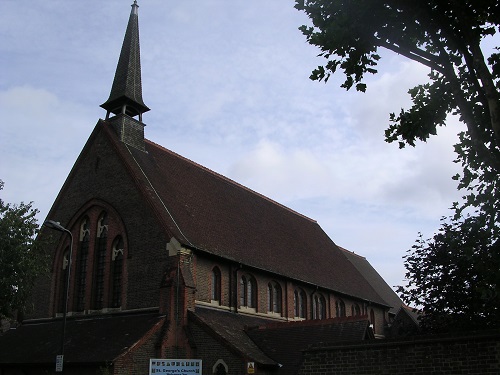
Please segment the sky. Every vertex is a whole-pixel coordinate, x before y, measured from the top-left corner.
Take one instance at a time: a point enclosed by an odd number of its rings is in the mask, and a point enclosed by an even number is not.
[[[332,77],[327,84],[310,81],[309,76],[314,68],[323,63],[315,47],[308,45],[298,27],[309,22],[305,14],[294,9],[294,0],[184,0],[180,1],[139,0],[139,12],[143,97],[151,111],[143,115],[146,138],[232,179],[317,221],[336,244],[365,257],[392,287],[405,284],[404,256],[421,233],[427,239],[438,229],[441,217],[450,215],[449,207],[460,195],[451,176],[460,171],[454,160],[453,146],[462,127],[453,117],[430,141],[403,150],[384,141],[384,130],[389,126],[389,114],[411,106],[407,90],[427,80],[428,69],[384,50],[377,74],[366,78],[368,92],[362,93],[340,89],[343,76]],[[79,1],[57,0],[3,0],[0,20],[0,178],[5,184],[0,198],[9,203],[32,202],[39,211],[39,223],[44,221],[55,198],[99,118],[105,118],[105,111],[98,106],[108,98],[133,0],[93,0]]]

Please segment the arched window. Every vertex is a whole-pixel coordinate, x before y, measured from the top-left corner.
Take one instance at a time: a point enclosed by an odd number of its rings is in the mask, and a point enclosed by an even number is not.
[[[268,285],[268,310],[269,312],[280,313],[282,312],[282,296],[281,287],[277,282],[273,281],[271,281]]]
[[[68,300],[68,311],[79,312],[91,309],[98,310],[110,307],[122,307],[122,297],[126,295],[125,291],[127,283],[123,280],[126,275],[126,250],[127,242],[124,236],[125,228],[116,211],[107,204],[93,201],[84,206],[79,214],[75,215],[78,219],[68,225],[74,239],[70,276],[70,285],[67,292]],[[53,300],[54,302],[52,314],[63,312],[65,294],[64,289],[67,276],[69,259],[69,250],[67,236],[62,236],[62,241],[58,247],[59,257],[55,258],[59,263],[54,265],[54,292]]]
[[[92,301],[93,309],[102,309],[104,306],[104,286],[106,269],[107,241],[108,226],[107,221],[107,215],[104,211],[98,219],[96,231],[96,245],[94,253],[94,278],[92,295]]]
[[[86,216],[81,222],[80,227],[77,262],[76,265],[74,303],[75,303],[74,307],[75,311],[83,311],[85,308],[85,298],[87,278],[87,273],[89,249],[90,233],[89,224],[89,220]]]
[[[352,316],[357,316],[361,315],[361,313],[360,308],[358,304],[353,304],[352,307]]]
[[[221,273],[218,267],[214,267],[212,270],[211,291],[211,298],[214,302],[215,301],[221,302]]]
[[[214,365],[212,368],[212,373],[215,375],[224,375],[228,374],[228,367],[226,363],[221,359],[219,359]]]
[[[123,240],[121,236],[117,236],[113,242],[112,248],[111,277],[111,307],[116,308],[120,307],[121,305],[122,286],[123,282],[122,278],[123,274],[123,269],[124,247]]]
[[[312,319],[325,319],[326,317],[326,303],[325,299],[322,294],[316,293],[315,293],[312,298]]]
[[[336,316],[339,317],[345,317],[346,315],[345,307],[345,303],[340,299],[339,298],[336,302]]]
[[[305,318],[306,314],[306,296],[305,292],[301,289],[299,288],[294,291],[294,305],[295,317],[304,318]]]
[[[66,247],[63,253],[62,260],[60,266],[59,289],[58,293],[57,312],[59,313],[63,313],[65,306],[67,290],[66,289],[66,285],[67,277],[69,269],[69,247]]]
[[[243,275],[240,279],[240,307],[256,308],[257,302],[257,294],[256,282],[252,275]]]

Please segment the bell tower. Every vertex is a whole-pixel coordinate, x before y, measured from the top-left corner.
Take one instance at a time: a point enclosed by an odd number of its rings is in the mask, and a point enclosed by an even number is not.
[[[106,121],[111,124],[119,136],[121,141],[131,146],[144,151],[144,128],[145,124],[142,121],[142,114],[150,110],[144,103],[142,96],[139,34],[138,15],[138,8],[137,1],[134,0],[130,15],[110,94],[108,100],[100,106],[106,110]],[[114,116],[110,117],[112,113]]]

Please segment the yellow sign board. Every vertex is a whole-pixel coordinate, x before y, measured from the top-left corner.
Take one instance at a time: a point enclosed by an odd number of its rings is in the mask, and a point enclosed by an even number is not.
[[[247,373],[250,374],[254,374],[255,372],[255,363],[253,362],[247,362]]]

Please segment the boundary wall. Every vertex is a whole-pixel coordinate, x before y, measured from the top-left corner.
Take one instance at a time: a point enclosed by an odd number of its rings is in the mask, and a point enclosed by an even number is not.
[[[500,374],[500,331],[489,332],[477,332],[460,335],[434,336],[418,336],[402,339],[367,341],[349,344],[343,343],[339,345],[317,344],[304,351],[302,365],[298,373],[300,375],[328,375],[410,374]]]

